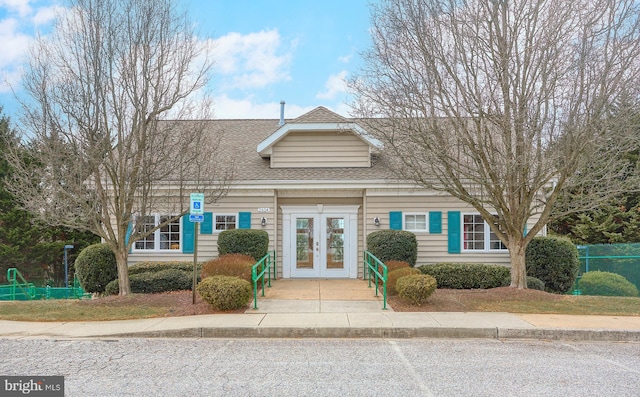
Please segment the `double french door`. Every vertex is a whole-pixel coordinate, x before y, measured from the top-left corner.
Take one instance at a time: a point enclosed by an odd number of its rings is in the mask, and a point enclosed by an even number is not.
[[[283,207],[283,269],[285,277],[300,278],[355,278],[357,274],[357,206],[337,207],[328,207],[320,206],[310,208],[316,211],[309,211],[309,207]]]

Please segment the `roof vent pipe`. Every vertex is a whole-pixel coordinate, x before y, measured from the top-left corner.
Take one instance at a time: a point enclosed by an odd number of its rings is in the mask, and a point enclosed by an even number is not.
[[[279,124],[280,126],[284,125],[284,115],[285,101],[283,100],[281,100],[280,105],[281,105],[280,110],[280,119]]]

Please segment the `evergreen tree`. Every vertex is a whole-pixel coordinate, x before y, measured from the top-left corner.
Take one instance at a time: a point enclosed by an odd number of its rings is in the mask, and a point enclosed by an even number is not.
[[[551,231],[557,234],[567,236],[576,244],[640,243],[640,192],[640,186],[635,190],[617,196],[598,207],[561,217],[549,224]],[[632,116],[626,118],[627,122],[623,125],[613,126],[635,136],[640,135],[640,111],[632,105],[617,108],[617,112],[629,112]],[[638,172],[640,161],[640,150],[611,154],[625,160],[626,175]],[[563,191],[563,196],[559,201],[554,211],[563,206],[571,206],[573,201],[580,200],[584,192],[571,192]]]
[[[6,283],[7,269],[16,267],[26,279],[40,285],[46,283],[56,286],[64,286],[63,247],[68,244],[74,245],[74,249],[68,252],[69,275],[70,283],[73,278],[73,264],[76,256],[82,248],[98,241],[97,237],[89,233],[75,231],[65,228],[47,226],[37,221],[27,212],[21,209],[14,196],[5,189],[5,178],[11,177],[11,169],[4,155],[9,145],[15,144],[18,139],[8,117],[4,116],[0,106],[0,283]]]

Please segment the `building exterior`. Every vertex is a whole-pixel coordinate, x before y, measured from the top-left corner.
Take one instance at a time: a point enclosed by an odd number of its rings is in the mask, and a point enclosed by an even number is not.
[[[261,229],[268,232],[270,249],[276,250],[279,278],[360,278],[363,274],[363,254],[368,233],[384,229],[402,229],[415,233],[418,243],[418,265],[442,262],[463,262],[509,264],[508,252],[474,209],[467,204],[442,193],[417,188],[414,184],[397,180],[388,168],[382,144],[368,135],[356,119],[345,119],[321,106],[293,120],[210,120],[208,127],[213,132],[223,132],[223,146],[237,155],[236,173],[228,194],[219,202],[205,207],[204,221],[200,227],[198,239],[198,261],[217,257],[217,237],[220,231],[237,228]],[[130,263],[145,261],[191,260],[193,253],[193,226],[186,216],[179,222],[162,229],[146,239],[136,242],[129,257]]]

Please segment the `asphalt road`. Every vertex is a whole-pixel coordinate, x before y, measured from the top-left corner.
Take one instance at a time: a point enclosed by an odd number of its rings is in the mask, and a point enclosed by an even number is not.
[[[0,339],[0,376],[64,375],[66,396],[372,396],[640,396],[640,343],[579,343],[527,341],[412,339],[408,340],[355,340],[215,339],[138,339],[90,340]]]

